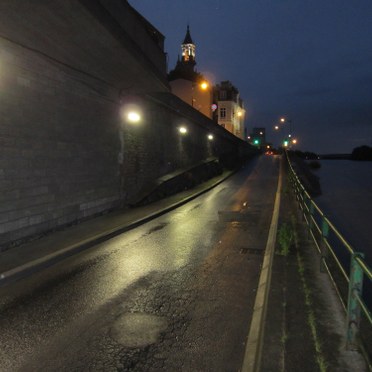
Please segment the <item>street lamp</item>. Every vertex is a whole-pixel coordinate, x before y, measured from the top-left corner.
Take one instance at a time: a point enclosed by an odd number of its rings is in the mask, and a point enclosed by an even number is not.
[[[178,128],[180,134],[181,133],[183,135],[187,134],[188,131],[186,127],[182,126]]]
[[[192,82],[192,91],[191,104],[193,108],[196,101],[194,92],[194,88],[197,86],[201,91],[207,91],[209,87],[209,83],[205,80],[202,81],[198,83],[194,82]]]
[[[207,139],[211,141],[215,138],[214,137],[212,134],[208,134],[207,138],[209,138]]]
[[[289,123],[289,137],[291,137],[292,133],[292,120],[284,118],[283,116],[281,119],[280,117],[280,122],[283,123]]]
[[[207,89],[209,85],[208,82],[204,81],[201,83],[200,82],[200,87],[202,90],[206,90]]]

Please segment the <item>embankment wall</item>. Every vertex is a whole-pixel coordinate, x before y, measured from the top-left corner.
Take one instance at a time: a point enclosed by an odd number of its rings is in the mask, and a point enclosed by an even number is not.
[[[131,203],[138,197],[147,185],[159,177],[180,167],[191,165],[210,156],[236,157],[252,150],[245,144],[169,93],[161,37],[124,2],[118,0],[92,1],[57,0],[50,2],[39,0],[2,0],[0,7],[0,250],[7,249],[13,243]],[[142,119],[136,126],[129,125],[123,118],[126,105],[135,103],[141,111]],[[188,136],[180,136],[178,126],[188,125]],[[214,132],[215,140],[212,144],[205,136],[210,132]],[[132,36],[139,33],[141,37],[136,42]]]

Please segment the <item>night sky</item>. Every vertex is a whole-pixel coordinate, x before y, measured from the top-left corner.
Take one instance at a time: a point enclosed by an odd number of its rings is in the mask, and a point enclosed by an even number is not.
[[[292,120],[292,131],[298,140],[297,149],[322,153],[347,153],[357,146],[366,145],[372,146],[372,0],[129,0],[130,4],[166,36],[165,50],[168,54],[168,70],[174,68],[188,24],[196,47],[196,68],[214,83],[229,79],[239,90],[247,111],[246,124],[249,133],[252,127],[266,127],[267,139],[277,145],[288,128],[282,128],[280,134],[273,129],[282,115]]]

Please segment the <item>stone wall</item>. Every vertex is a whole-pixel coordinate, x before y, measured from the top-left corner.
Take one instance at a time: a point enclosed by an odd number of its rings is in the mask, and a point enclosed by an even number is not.
[[[124,4],[122,10],[137,28],[141,26],[142,19],[121,1],[91,1],[88,7],[85,1],[59,0],[48,2],[41,0],[1,0],[0,8],[0,250],[8,248],[10,244],[130,203],[153,180],[179,167],[193,164],[213,154],[232,153],[247,146],[169,93],[165,70],[160,69],[165,63],[164,53],[158,53],[159,41],[143,31],[139,47],[134,47],[129,30],[120,27],[120,20],[111,20],[115,27],[110,27],[110,11],[104,12],[104,19],[96,15],[97,6]],[[142,110],[142,121],[133,127],[123,120],[123,108],[134,99]],[[181,123],[189,125],[189,136],[181,137],[177,129]],[[205,139],[211,129],[216,135],[216,141],[213,145]],[[148,24],[142,23],[144,29],[149,28]]]

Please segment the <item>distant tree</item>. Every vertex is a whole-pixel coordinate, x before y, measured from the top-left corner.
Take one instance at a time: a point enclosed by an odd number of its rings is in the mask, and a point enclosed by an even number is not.
[[[359,146],[361,147],[354,148],[351,155],[351,159],[354,160],[367,160],[372,161],[372,147],[366,146]]]

